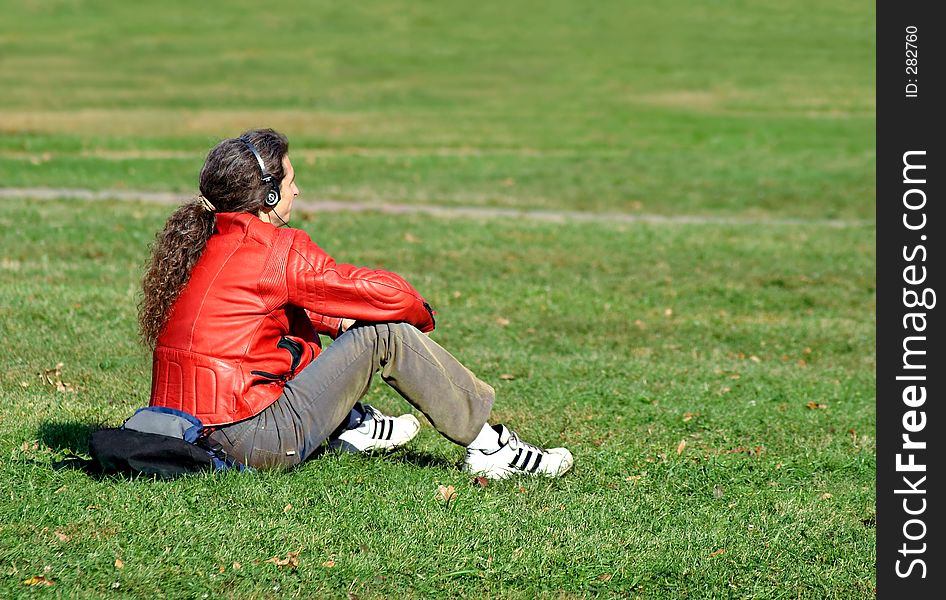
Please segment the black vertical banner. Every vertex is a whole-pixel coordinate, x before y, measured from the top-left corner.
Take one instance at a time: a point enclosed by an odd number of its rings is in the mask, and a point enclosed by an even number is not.
[[[944,65],[942,49],[946,23],[935,16],[933,1],[878,1],[876,7],[877,160],[876,165],[877,267],[877,598],[946,598],[946,532],[944,528],[946,469],[943,450],[946,445],[946,361],[943,350],[946,316],[946,258],[943,251],[946,223],[944,187],[946,156],[943,151],[943,115],[946,97],[942,94]]]

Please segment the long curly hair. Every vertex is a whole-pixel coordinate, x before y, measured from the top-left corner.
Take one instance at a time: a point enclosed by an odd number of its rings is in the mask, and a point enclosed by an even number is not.
[[[208,241],[215,232],[216,212],[242,212],[257,214],[265,208],[264,201],[270,187],[262,182],[259,165],[248,146],[239,138],[222,140],[209,152],[200,174],[199,190],[210,206],[199,198],[183,204],[169,217],[162,231],[157,233],[142,283],[143,296],[139,306],[138,323],[141,339],[153,349],[158,337],[166,326],[174,303],[190,279],[192,270],[206,247]],[[267,170],[278,184],[285,176],[282,161],[288,152],[288,140],[284,135],[271,129],[259,129],[245,132],[239,137],[247,139],[254,145],[262,158]]]

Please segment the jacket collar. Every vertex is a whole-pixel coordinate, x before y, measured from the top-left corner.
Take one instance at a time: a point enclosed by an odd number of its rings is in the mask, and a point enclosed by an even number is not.
[[[216,213],[216,229],[221,234],[226,234],[240,232],[246,232],[254,221],[258,223],[263,223],[257,216],[252,214],[243,212],[235,213],[224,213]]]

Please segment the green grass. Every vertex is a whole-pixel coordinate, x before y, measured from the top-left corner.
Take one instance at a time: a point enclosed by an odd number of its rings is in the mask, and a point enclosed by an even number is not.
[[[698,214],[773,214],[782,216],[872,218],[874,142],[873,3],[861,2],[690,2],[525,2],[449,3],[361,2],[342,11],[331,4],[296,1],[265,12],[252,2],[159,3],[141,6],[118,2],[12,3],[0,28],[4,67],[0,74],[0,176],[6,186],[34,186],[193,190],[200,163],[212,143],[248,128],[270,125],[289,133],[294,150],[310,162],[298,179],[307,197],[466,205]]]
[[[2,395],[0,510],[3,567],[0,594],[24,592],[22,581],[48,567],[56,586],[90,596],[110,593],[114,582],[128,595],[239,597],[342,596],[349,585],[358,596],[570,597],[598,592],[631,593],[645,597],[871,597],[874,559],[873,228],[758,227],[567,225],[406,217],[333,215],[298,222],[340,260],[394,268],[416,283],[439,310],[438,340],[499,390],[494,415],[541,444],[567,445],[576,456],[575,471],[561,480],[494,483],[481,490],[455,469],[463,452],[426,426],[410,450],[387,458],[324,457],[288,474],[192,478],[168,483],[97,481],[79,473],[51,471],[49,463],[67,447],[83,453],[87,430],[99,423],[115,425],[148,400],[150,359],[134,338],[136,283],[148,240],[169,209],[141,204],[33,203],[3,217],[0,388]],[[43,384],[39,373],[62,361],[62,380],[76,386],[73,394]],[[408,407],[379,382],[368,400],[393,412]],[[297,569],[255,562],[301,550]],[[459,498],[448,507],[435,499],[438,484],[457,486]]]
[[[289,135],[303,199],[711,217],[704,224],[568,223],[357,214],[295,215],[293,220],[338,260],[393,269],[411,280],[439,310],[436,338],[500,392],[493,414],[539,444],[568,446],[577,458],[574,471],[562,479],[500,482],[479,489],[456,469],[463,452],[426,427],[409,449],[384,458],[324,457],[289,473],[194,477],[168,482],[99,480],[49,466],[69,451],[84,453],[91,428],[116,425],[149,400],[150,356],[135,338],[135,310],[147,247],[171,208],[130,202],[0,200],[0,596],[224,598],[405,597],[873,598],[875,585],[874,198],[874,4],[860,1],[594,2],[361,2],[351,5],[291,0],[269,7],[249,2],[0,2],[0,178],[4,186],[193,192],[203,158],[214,142],[252,127],[273,126]],[[407,410],[406,403],[378,382],[367,400],[387,411]],[[41,376],[61,362],[61,379],[76,391],[59,392]],[[438,485],[454,485],[460,494],[449,506],[435,498]],[[296,568],[265,561],[299,551]],[[42,574],[56,584],[28,587],[23,581]],[[752,225],[722,225],[730,217],[756,220]]]

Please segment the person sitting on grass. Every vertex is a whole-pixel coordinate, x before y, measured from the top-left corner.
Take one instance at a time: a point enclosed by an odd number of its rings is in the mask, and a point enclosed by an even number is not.
[[[154,352],[150,405],[186,411],[202,420],[215,441],[233,458],[255,468],[288,468],[303,462],[324,444],[341,451],[364,452],[401,447],[417,434],[421,425],[411,413],[394,418],[359,400],[366,393],[375,372],[427,418],[443,437],[467,448],[462,470],[495,479],[521,474],[558,476],[569,470],[574,460],[566,448],[544,449],[525,442],[505,425],[487,423],[496,393],[428,335],[435,328],[434,311],[416,289],[396,273],[337,263],[301,230],[288,227],[294,198],[299,194],[285,136],[271,129],[258,129],[219,143],[209,152],[200,174],[200,197],[179,207],[156,237],[144,278],[139,317],[140,334]],[[319,333],[334,339],[323,351]]]

